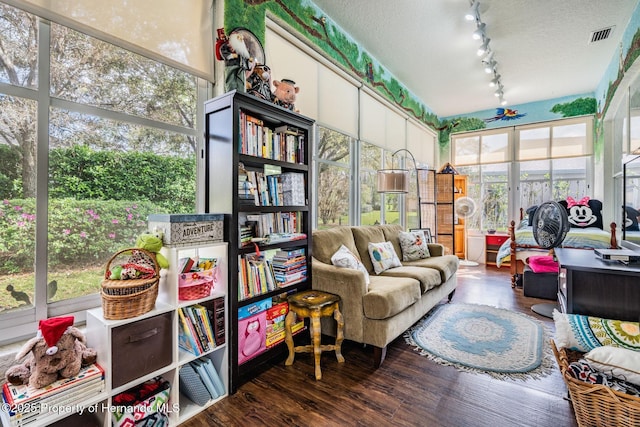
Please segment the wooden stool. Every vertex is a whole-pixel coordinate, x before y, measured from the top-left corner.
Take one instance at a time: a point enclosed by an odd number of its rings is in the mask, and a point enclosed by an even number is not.
[[[345,360],[341,353],[341,344],[343,340],[343,334],[344,320],[339,308],[340,297],[336,295],[320,291],[312,290],[296,293],[288,298],[289,306],[289,312],[285,319],[285,329],[286,335],[285,340],[289,351],[289,355],[285,363],[286,366],[292,365],[296,352],[313,352],[315,360],[315,374],[316,380],[320,380],[322,377],[320,365],[320,359],[322,351],[335,351],[338,362],[342,364]],[[312,338],[312,345],[300,346],[294,347],[291,326],[296,315],[302,317],[310,317],[310,331]],[[321,345],[321,331],[320,320],[321,316],[330,316],[332,314],[337,323],[337,333],[335,345]]]

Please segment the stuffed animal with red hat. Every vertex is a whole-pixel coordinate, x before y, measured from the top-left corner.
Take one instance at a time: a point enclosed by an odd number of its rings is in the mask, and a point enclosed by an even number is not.
[[[14,385],[27,384],[36,388],[42,388],[61,378],[69,378],[78,374],[82,366],[90,365],[96,361],[96,350],[86,346],[86,340],[84,335],[80,330],[73,326],[74,316],[64,316],[40,321],[37,335],[26,343],[15,357],[17,361],[30,354],[22,363],[10,367],[5,374],[7,381]]]

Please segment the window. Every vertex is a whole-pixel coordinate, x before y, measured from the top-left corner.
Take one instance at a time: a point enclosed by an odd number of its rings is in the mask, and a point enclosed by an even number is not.
[[[349,205],[351,182],[351,151],[352,139],[344,134],[318,126],[318,140],[316,152],[317,194],[316,204],[317,208],[317,227],[321,229],[341,225],[350,225],[349,212]]]
[[[39,319],[69,313],[82,321],[83,309],[100,306],[99,291],[105,263],[118,249],[134,245],[136,236],[145,231],[147,214],[169,212],[195,212],[196,192],[197,104],[204,102],[204,86],[197,77],[60,25],[43,21],[35,16],[0,3],[0,40],[13,61],[0,62],[0,189],[0,288],[11,292],[0,292],[0,328],[18,326],[2,339],[16,338],[21,334],[31,335]],[[38,84],[36,77],[47,70],[46,84]],[[43,40],[51,40],[47,50],[41,46]]]
[[[545,201],[564,199],[568,196],[579,197],[590,194],[592,151],[593,140],[592,135],[593,117],[579,117],[552,122],[505,129],[471,132],[452,136],[453,161],[460,173],[468,175],[468,193],[479,205],[481,214],[469,221],[469,227],[484,230],[492,229],[506,231],[509,221],[519,217],[519,209],[539,204]]]

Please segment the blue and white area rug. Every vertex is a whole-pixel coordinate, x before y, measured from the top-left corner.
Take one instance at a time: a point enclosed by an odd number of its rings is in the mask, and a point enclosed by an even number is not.
[[[543,377],[550,374],[555,369],[555,361],[549,343],[552,334],[540,321],[527,315],[485,305],[463,304],[450,303],[436,306],[421,320],[404,334],[406,341],[422,354],[441,364],[453,366],[462,371],[477,373],[485,373],[499,379],[515,379],[524,380]]]

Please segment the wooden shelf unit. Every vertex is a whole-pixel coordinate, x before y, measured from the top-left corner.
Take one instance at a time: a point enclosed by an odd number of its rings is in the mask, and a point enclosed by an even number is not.
[[[485,264],[489,266],[496,266],[497,257],[498,251],[501,245],[510,238],[508,234],[486,234],[485,237]],[[510,266],[508,261],[501,264],[505,266]]]
[[[102,308],[87,310],[87,344],[97,350],[99,363],[105,371],[105,393],[100,405],[103,410],[99,416],[104,427],[113,425],[113,412],[105,409],[114,407],[112,400],[114,396],[157,376],[161,376],[171,384],[169,406],[178,403],[180,408],[169,412],[169,425],[176,425],[182,423],[213,405],[228,395],[229,388],[228,367],[228,332],[225,331],[225,343],[218,346],[198,356],[178,348],[179,321],[178,308],[199,304],[209,307],[216,298],[224,298],[225,313],[228,313],[227,270],[227,242],[218,242],[214,243],[198,243],[162,249],[169,262],[169,269],[161,272],[158,297],[154,309],[147,313],[130,319],[110,320],[104,318]],[[218,398],[209,400],[204,406],[198,406],[180,392],[179,381],[179,373],[180,367],[198,358],[205,357],[211,359],[223,382],[225,393]],[[186,256],[196,256],[218,258],[219,273],[209,296],[196,300],[183,301],[178,299],[178,260]],[[122,360],[114,354],[115,337],[122,332],[129,334],[139,334],[141,342],[146,339],[153,340],[153,336],[160,333],[159,320],[169,322],[171,346],[160,348],[148,348],[145,354],[131,354]],[[167,363],[152,370],[138,372],[123,383],[118,377],[122,377],[119,370],[131,371],[130,367],[122,367],[122,363],[130,363],[147,366],[155,366],[159,353],[168,354]],[[155,328],[148,333],[135,330],[135,325],[147,321]],[[146,362],[140,363],[135,358],[147,358]]]
[[[314,121],[304,116],[249,95],[233,91],[205,102],[205,204],[207,212],[229,214],[230,220],[226,227],[229,243],[229,289],[230,371],[231,393],[235,392],[238,386],[252,378],[277,360],[284,360],[287,354],[287,348],[284,341],[248,360],[239,363],[239,322],[238,311],[262,300],[311,288],[311,207],[309,203],[311,191],[311,164],[314,133]],[[257,252],[255,245],[243,246],[240,237],[240,229],[247,214],[264,214],[294,211],[299,217],[300,232],[306,234],[306,239],[266,245],[261,243],[258,249],[263,252],[275,249],[288,249],[305,248],[307,271],[306,280],[244,299],[239,294],[239,272],[241,257]],[[238,195],[239,163],[254,171],[270,169],[274,174],[292,172],[304,175],[304,205],[280,206],[255,206],[241,201]],[[275,129],[284,126],[295,128],[302,137],[302,151],[297,161],[284,161],[271,159],[267,148],[267,156],[243,154],[243,136],[246,132],[241,127],[242,117],[250,116],[261,122],[261,128],[275,133]]]

